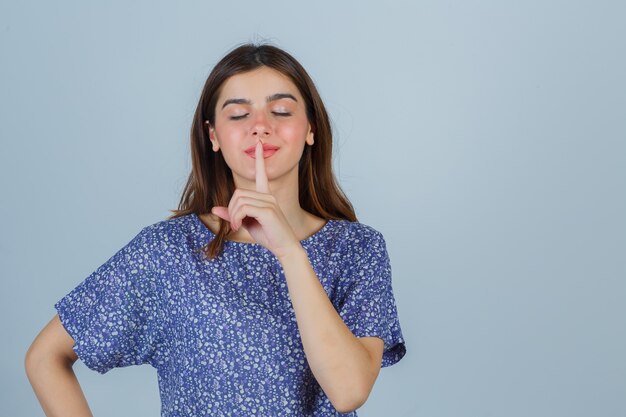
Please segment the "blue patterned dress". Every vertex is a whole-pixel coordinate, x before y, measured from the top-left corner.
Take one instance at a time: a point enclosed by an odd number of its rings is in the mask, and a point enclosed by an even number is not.
[[[195,213],[147,225],[127,244],[55,304],[62,323],[75,342],[73,349],[88,368],[104,374],[113,368],[149,364],[157,370],[162,417],[197,416],[357,416],[356,412],[342,414],[336,411],[315,379],[307,363],[282,267],[274,255],[260,244],[226,241],[223,253],[212,261],[205,257],[200,248],[215,236]],[[335,308],[355,336],[378,336],[385,342],[381,367],[393,365],[405,355],[406,351],[392,288],[390,263],[383,235],[369,225],[345,220],[329,220],[319,231],[301,242],[318,277]]]

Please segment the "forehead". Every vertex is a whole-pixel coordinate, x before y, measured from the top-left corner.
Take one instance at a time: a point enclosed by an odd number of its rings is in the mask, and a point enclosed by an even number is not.
[[[301,97],[297,88],[290,78],[276,70],[264,66],[254,70],[234,75],[228,78],[223,84],[218,101],[220,103],[230,98],[248,98],[255,102],[262,99],[264,101],[267,96],[277,93],[284,93],[288,92],[294,95],[302,103]]]

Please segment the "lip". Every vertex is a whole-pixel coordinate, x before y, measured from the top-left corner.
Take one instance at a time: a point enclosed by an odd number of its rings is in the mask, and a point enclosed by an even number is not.
[[[279,147],[269,144],[263,144],[263,150],[264,152],[270,150],[277,150],[278,148]],[[256,144],[255,144],[246,149],[244,152],[248,153],[252,153],[254,154],[256,150]]]
[[[267,144],[263,144],[263,154],[264,158],[267,158],[273,155],[280,148],[278,147],[273,145]],[[254,159],[256,159],[256,145],[255,145],[248,148],[244,151],[247,155]]]
[[[276,148],[272,149],[264,150],[263,154],[264,158],[264,159],[269,157],[276,153],[278,149],[279,148]],[[253,150],[253,152],[246,152],[246,154],[250,157],[254,159],[256,159],[256,154]]]

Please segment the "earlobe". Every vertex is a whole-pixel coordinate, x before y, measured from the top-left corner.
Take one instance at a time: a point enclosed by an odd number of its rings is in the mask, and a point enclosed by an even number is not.
[[[313,135],[314,136],[313,132],[310,132],[307,136],[306,142],[310,145],[313,145],[314,141]]]
[[[209,134],[209,138],[212,144],[212,148],[215,153],[219,150],[219,145],[215,136],[215,132],[213,126],[212,128],[208,120],[204,121],[208,129]]]
[[[218,140],[211,140],[212,146],[213,151],[216,152],[219,150],[219,145],[217,141]]]

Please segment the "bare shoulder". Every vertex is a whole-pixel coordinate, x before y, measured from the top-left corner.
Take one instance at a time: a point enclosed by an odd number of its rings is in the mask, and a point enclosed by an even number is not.
[[[54,356],[67,359],[70,363],[74,363],[79,358],[73,350],[74,340],[64,327],[58,315],[59,314],[55,314],[42,330],[38,334],[28,349],[26,357],[27,359],[35,357],[50,357]]]

